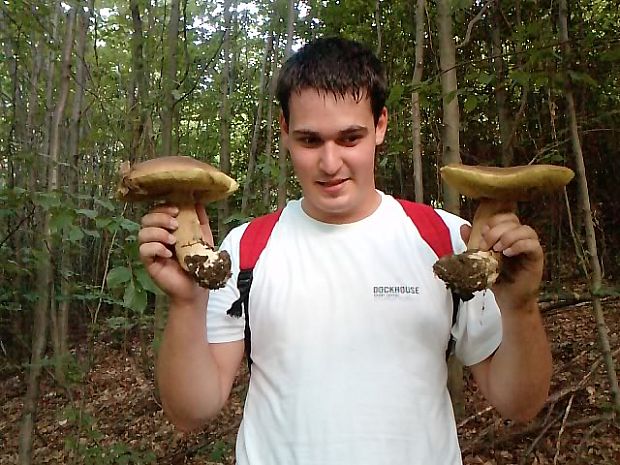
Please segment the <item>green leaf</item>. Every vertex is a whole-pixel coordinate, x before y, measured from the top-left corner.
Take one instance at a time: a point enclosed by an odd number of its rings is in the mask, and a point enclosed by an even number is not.
[[[164,293],[152,280],[150,276],[147,271],[143,268],[138,268],[135,272],[136,279],[142,288],[143,289],[154,294],[161,295]]]
[[[466,99],[464,103],[464,111],[466,112],[470,112],[477,108],[479,100],[478,100],[477,96],[473,95],[469,95]]]
[[[62,210],[54,212],[51,216],[50,223],[50,228],[55,232],[59,232],[63,229],[72,225],[73,221],[73,216],[71,212],[67,210]]]
[[[98,212],[94,210],[90,209],[77,209],[76,212],[77,214],[85,216],[89,218],[90,219],[94,219],[98,216]]]
[[[110,218],[100,218],[102,217],[95,219],[95,225],[97,229],[103,229],[107,227],[113,220]]]
[[[531,74],[526,72],[520,71],[514,70],[516,71],[511,71],[509,74],[510,78],[516,83],[522,86],[526,86],[529,82],[531,77]]]
[[[387,102],[388,107],[392,107],[397,105],[397,104],[400,100],[404,92],[404,86],[397,84],[396,84],[391,88],[390,93]]]
[[[100,198],[95,198],[95,202],[96,204],[101,206],[110,211],[114,211],[116,209],[116,205],[109,200]]]
[[[477,81],[482,84],[487,85],[492,82],[494,78],[493,75],[485,73],[486,72],[480,72],[477,77]]]
[[[93,230],[83,229],[83,233],[89,237],[98,238],[101,236],[99,232],[95,230]]]
[[[128,267],[121,266],[111,269],[107,276],[107,282],[109,287],[114,288],[131,280],[132,276],[131,272]]]
[[[120,226],[127,231],[132,232],[138,232],[140,228],[139,224],[126,218],[122,218],[120,222]]]
[[[47,209],[61,206],[61,202],[59,196],[55,193],[49,193],[37,193],[34,197],[33,201],[37,206],[41,206]]]
[[[591,76],[586,73],[579,72],[573,71],[568,71],[568,73],[570,77],[573,82],[580,82],[593,87],[596,87],[598,84]]]
[[[77,242],[81,241],[84,237],[84,233],[81,228],[77,227],[72,227],[69,232],[68,239],[71,242]]]
[[[450,92],[444,97],[446,103],[450,103],[452,100],[456,98],[459,92],[458,89]]]
[[[125,291],[123,299],[123,305],[128,308],[138,313],[143,313],[146,307],[147,303],[147,296],[145,291],[141,289],[137,289],[133,281],[132,281]]]

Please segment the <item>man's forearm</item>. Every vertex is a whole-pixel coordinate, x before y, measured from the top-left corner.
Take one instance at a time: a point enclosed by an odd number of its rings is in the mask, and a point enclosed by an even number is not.
[[[193,429],[199,427],[208,419],[216,415],[225,401],[220,374],[206,337],[206,314],[202,301],[195,309],[184,305],[171,303],[166,327],[158,356],[157,377],[163,403],[167,414],[176,425],[182,429]]]
[[[502,311],[503,340],[490,362],[487,389],[489,399],[503,415],[516,420],[527,421],[534,417],[542,407],[547,398],[552,370],[552,360],[549,345],[537,303],[533,300],[525,308]]]

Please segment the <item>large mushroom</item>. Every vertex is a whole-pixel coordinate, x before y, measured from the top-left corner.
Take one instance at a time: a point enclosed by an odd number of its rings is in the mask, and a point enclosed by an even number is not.
[[[176,238],[175,248],[176,256],[182,268],[188,272],[200,286],[210,289],[217,289],[223,287],[230,276],[231,261],[227,251],[216,251],[212,244],[207,243],[202,234],[199,220],[196,211],[196,203],[204,204],[225,198],[238,188],[237,182],[213,166],[189,157],[179,156],[170,156],[152,159],[130,166],[129,162],[124,162],[120,169],[121,180],[118,189],[118,197],[126,202],[163,200],[179,207],[177,219],[179,225],[174,234]]]
[[[501,255],[491,250],[479,250],[482,237],[481,230],[490,217],[498,213],[516,211],[516,202],[528,200],[541,194],[563,188],[574,176],[574,172],[569,168],[552,165],[532,165],[509,167],[470,166],[459,164],[450,164],[441,168],[441,177],[450,185],[463,195],[479,201],[472,224],[472,228],[466,251],[461,254],[443,257],[434,264],[433,268],[438,277],[444,281],[452,290],[464,300],[470,299],[474,292],[489,288],[497,279],[500,273]]]

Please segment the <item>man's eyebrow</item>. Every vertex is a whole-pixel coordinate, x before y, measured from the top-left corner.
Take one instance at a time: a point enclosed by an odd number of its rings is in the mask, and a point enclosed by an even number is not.
[[[318,132],[310,130],[304,129],[297,129],[299,130],[294,130],[293,133],[296,136],[318,136]]]
[[[341,135],[345,135],[353,133],[366,133],[368,132],[368,128],[364,126],[355,125],[338,132]]]

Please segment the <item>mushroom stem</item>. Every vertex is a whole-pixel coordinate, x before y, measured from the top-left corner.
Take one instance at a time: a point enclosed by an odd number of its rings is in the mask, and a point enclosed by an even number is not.
[[[175,250],[177,258],[183,270],[190,271],[186,263],[185,257],[193,255],[204,255],[205,246],[211,249],[213,248],[205,242],[203,236],[199,220],[196,211],[196,207],[194,202],[178,204],[179,212],[177,216],[178,226],[177,230],[173,233],[176,239]]]
[[[499,213],[510,213],[516,211],[516,202],[512,201],[504,201],[482,198],[473,218],[472,228],[467,246],[467,250],[480,250],[480,245],[482,238],[482,227],[487,224],[489,219],[493,216]]]
[[[461,254],[442,257],[434,264],[433,268],[438,277],[444,281],[457,294],[465,301],[473,298],[473,293],[490,287],[495,281],[499,275],[501,259],[501,254],[487,248],[481,249],[482,235],[482,229],[493,215],[500,213],[511,212],[516,209],[516,203],[512,201],[503,201],[483,198],[480,203],[475,213],[469,240],[467,246],[467,251]]]

